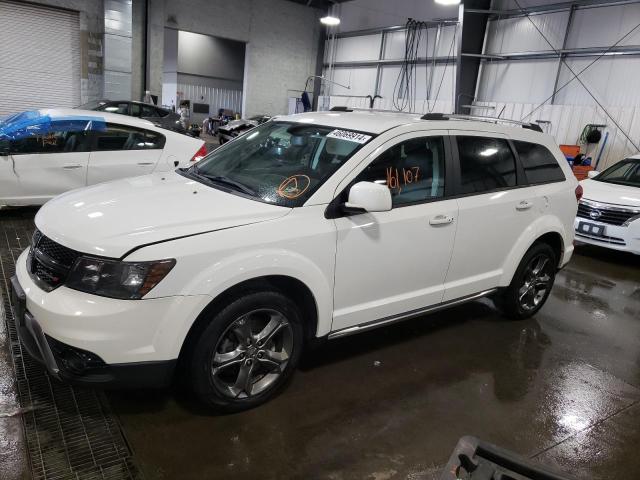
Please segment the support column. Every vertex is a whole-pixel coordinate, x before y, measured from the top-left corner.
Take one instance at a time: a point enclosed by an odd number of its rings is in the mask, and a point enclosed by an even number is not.
[[[472,9],[488,10],[492,0],[466,0],[460,5],[459,16],[459,28],[455,97],[455,113],[467,113],[460,105],[469,104],[474,100],[481,58],[476,56],[465,56],[465,54],[482,55],[487,22],[487,15],[483,13],[473,13],[465,10]]]
[[[175,106],[176,112],[179,108],[177,96],[178,54],[178,43],[179,31],[175,29],[165,29],[164,36],[164,48],[162,89],[162,93],[161,97],[162,101],[161,105]]]
[[[125,0],[104,0],[104,94],[106,98],[117,100],[131,100],[132,88],[132,6],[131,1]]]
[[[147,50],[146,81],[145,90],[150,90],[152,95],[158,95],[158,105],[166,104],[162,98],[163,71],[164,49],[165,19],[165,11],[164,0],[148,0],[147,13]]]

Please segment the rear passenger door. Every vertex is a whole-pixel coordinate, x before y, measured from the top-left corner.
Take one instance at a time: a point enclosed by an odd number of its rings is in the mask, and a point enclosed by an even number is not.
[[[93,138],[92,151],[90,156],[87,180],[88,185],[116,179],[143,175],[153,172],[162,153],[166,139],[161,133],[149,130],[124,125],[109,123],[105,131],[93,131]]]
[[[457,232],[450,265],[445,284],[444,302],[482,292],[498,285],[506,260],[517,241],[533,223],[540,213],[540,202],[534,186],[527,186],[522,169],[516,159],[511,142],[503,135],[483,132],[452,131],[452,146],[456,165],[455,181],[459,208]]]

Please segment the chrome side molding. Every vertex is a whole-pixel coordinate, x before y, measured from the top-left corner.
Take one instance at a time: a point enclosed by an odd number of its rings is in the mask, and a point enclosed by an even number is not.
[[[410,319],[427,313],[431,313],[440,310],[488,296],[489,295],[496,292],[499,288],[493,288],[481,292],[453,300],[395,315],[354,326],[341,329],[330,333],[327,338],[332,339],[339,338],[370,330],[398,322]]]

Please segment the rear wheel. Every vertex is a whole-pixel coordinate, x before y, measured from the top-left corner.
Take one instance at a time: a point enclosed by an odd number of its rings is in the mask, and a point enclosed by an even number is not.
[[[297,305],[278,291],[264,291],[245,294],[231,303],[214,316],[196,343],[191,357],[190,368],[193,388],[202,401],[219,410],[231,412],[253,408],[275,396],[286,384],[293,372],[300,356],[303,342],[301,318]]]
[[[547,243],[536,243],[529,249],[521,261],[510,285],[503,291],[498,303],[503,312],[508,318],[517,319],[527,318],[535,314],[545,303],[549,295],[554,282],[558,262],[554,251]]]

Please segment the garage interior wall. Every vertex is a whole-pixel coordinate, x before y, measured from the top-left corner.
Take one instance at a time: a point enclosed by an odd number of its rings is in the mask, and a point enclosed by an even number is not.
[[[319,37],[323,33],[319,19],[322,11],[285,0],[239,0],[231,2],[218,0],[149,0],[149,12],[148,51],[150,88],[154,93],[162,91],[163,68],[162,63],[165,27],[183,31],[204,34],[237,41],[247,44],[244,82],[245,108],[243,115],[247,116],[259,114],[282,114],[287,112],[287,92],[291,89],[302,89],[308,76],[314,74]]]
[[[325,44],[324,77],[350,88],[324,82],[320,94],[329,98],[318,103],[324,108],[341,105],[358,108],[369,108],[369,101],[366,96],[379,95],[383,98],[375,101],[374,108],[394,110],[394,98],[405,50],[406,29],[402,28],[409,17],[421,21],[457,18],[458,6],[444,6],[431,2],[416,0],[393,2],[382,0],[353,0],[336,6],[336,12],[341,19],[339,27],[327,30],[328,36]],[[436,21],[431,27],[424,31],[418,47],[418,54],[424,61],[416,67],[415,75],[416,95],[413,104],[405,106],[403,110],[453,112],[456,71],[455,61],[458,45],[455,23],[445,22],[439,25]]]
[[[242,94],[245,58],[245,43],[199,34],[166,28],[165,33],[163,104],[170,108],[183,100],[189,100],[193,103],[207,104],[211,115],[216,114],[219,108],[229,109],[235,112],[240,112],[242,107]],[[207,115],[203,113],[196,113],[192,107],[191,120],[201,122]]]
[[[325,48],[325,76],[340,85],[325,84],[322,94],[330,97],[330,106],[343,105],[359,108],[369,108],[369,100],[366,95],[379,95],[383,98],[375,101],[374,108],[395,110],[394,101],[397,96],[398,82],[405,50],[406,29],[384,29],[380,32],[360,34],[354,32],[337,34],[336,39],[328,39]],[[402,109],[405,111],[428,112],[426,111],[453,112],[456,72],[455,57],[457,50],[457,26],[448,24],[439,24],[424,30],[418,48],[419,56],[426,59],[426,63],[417,65],[415,71],[415,102]]]
[[[475,103],[495,108],[473,110],[477,114],[495,115],[501,111],[504,118],[524,119],[528,121],[545,120],[552,122],[547,130],[561,144],[575,144],[585,124],[605,124],[609,137],[598,168],[601,169],[631,154],[636,153],[636,149],[613,123],[579,82],[574,80],[561,90],[541,108],[528,117],[529,113],[553,94],[555,85],[561,87],[573,78],[569,69],[561,63],[548,44],[527,18],[523,16],[491,18],[488,26],[484,49],[485,54],[506,57],[484,60],[480,70]],[[555,49],[564,49],[566,63],[577,73],[594,60],[598,54],[611,46],[640,23],[640,3],[621,5],[580,6],[547,13],[534,14],[529,17],[550,41]],[[600,59],[579,77],[598,100],[636,143],[640,142],[640,94],[634,80],[640,77],[640,27],[615,47],[614,51]],[[600,149],[598,144],[586,152],[596,160]],[[539,58],[518,58],[518,54],[534,54]],[[503,8],[514,8],[513,2],[504,2]]]

